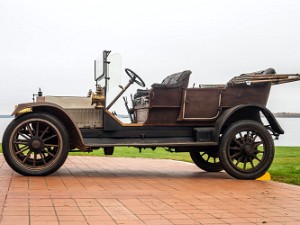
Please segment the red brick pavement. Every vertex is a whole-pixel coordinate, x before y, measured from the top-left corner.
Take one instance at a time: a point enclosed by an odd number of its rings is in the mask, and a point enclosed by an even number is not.
[[[166,225],[213,224],[300,224],[300,187],[269,181],[246,181],[233,179],[225,173],[207,173],[200,170],[193,164],[169,160],[140,159],[99,157],[70,157],[61,169],[56,173],[47,177],[25,177],[12,172],[0,154],[0,224],[25,225],[67,225],[86,224],[108,225],[123,224],[134,225],[138,224],[149,225]]]

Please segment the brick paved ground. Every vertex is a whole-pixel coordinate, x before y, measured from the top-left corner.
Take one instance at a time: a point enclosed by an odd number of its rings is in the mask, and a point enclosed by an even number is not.
[[[300,187],[269,181],[245,181],[233,179],[224,173],[207,173],[200,170],[193,164],[168,160],[138,159],[87,157],[69,157],[66,163],[56,174],[46,177],[24,177],[13,172],[4,161],[3,156],[0,154],[0,224],[23,225],[21,224],[41,225],[45,224],[50,225],[58,224],[62,225],[91,224],[107,225],[116,224],[126,224],[130,225],[141,224],[151,225],[190,224],[300,224]]]

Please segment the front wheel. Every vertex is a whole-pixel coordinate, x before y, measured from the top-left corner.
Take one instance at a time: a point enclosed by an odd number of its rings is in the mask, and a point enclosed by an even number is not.
[[[43,176],[53,173],[61,167],[67,158],[69,150],[69,138],[65,127],[58,119],[50,115],[42,113],[31,113],[17,118],[10,123],[3,136],[3,154],[7,163],[17,172],[23,175],[34,176]]]
[[[230,126],[221,137],[220,150],[220,160],[226,172],[232,176],[239,179],[255,179],[261,176],[268,170],[272,163],[274,156],[274,143],[271,135],[269,132],[262,124],[255,121],[248,120],[244,120],[235,123]]]

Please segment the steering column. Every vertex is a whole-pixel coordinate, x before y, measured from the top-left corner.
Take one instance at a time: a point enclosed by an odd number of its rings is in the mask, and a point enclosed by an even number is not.
[[[143,80],[134,72],[130,69],[126,68],[125,71],[127,75],[128,75],[130,79],[128,83],[125,87],[123,87],[121,91],[112,101],[106,108],[108,111],[111,107],[120,97],[131,85],[131,84],[135,83],[142,87],[145,87],[145,84]]]

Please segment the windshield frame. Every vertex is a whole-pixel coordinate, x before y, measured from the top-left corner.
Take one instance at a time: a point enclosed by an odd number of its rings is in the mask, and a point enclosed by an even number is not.
[[[104,49],[102,56],[102,60],[101,59],[97,60],[94,60],[94,79],[96,82],[96,87],[100,86],[99,85],[99,82],[104,79],[105,80],[104,83],[104,96],[108,95],[107,94],[107,89],[109,77],[109,75],[108,71],[109,71],[108,67],[110,62],[107,59],[111,51],[105,50]],[[101,70],[99,76],[97,73],[97,61],[102,61],[102,72]],[[97,78],[97,74],[98,76]]]
[[[104,108],[107,108],[108,105],[112,105],[110,103],[114,101],[115,97],[119,94],[122,81],[122,58],[121,54],[117,53],[111,54],[111,51],[104,50],[102,54],[94,60],[94,79],[96,83],[96,90],[102,90],[102,94],[105,98],[103,105]],[[120,102],[118,102],[118,109],[120,106]]]

